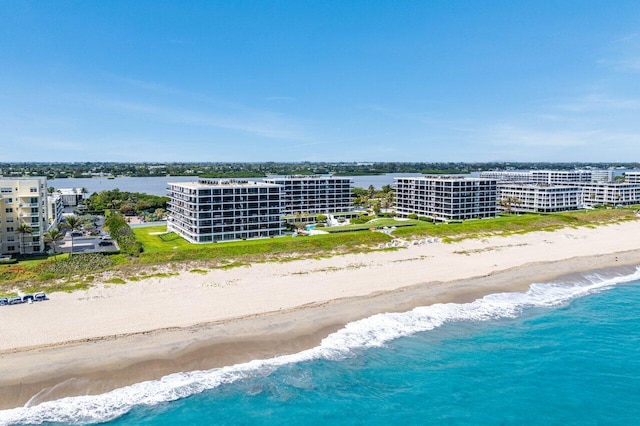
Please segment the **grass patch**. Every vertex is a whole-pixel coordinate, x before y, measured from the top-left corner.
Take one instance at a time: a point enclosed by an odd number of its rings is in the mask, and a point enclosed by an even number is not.
[[[106,279],[106,283],[113,284],[124,284],[127,282],[123,279],[118,277],[114,277],[107,280]]]
[[[208,270],[196,268],[189,270],[190,273],[199,274],[207,274],[208,272]]]
[[[226,264],[225,264],[218,267],[220,269],[226,270],[230,269],[249,265],[249,263],[241,262],[231,262]]]

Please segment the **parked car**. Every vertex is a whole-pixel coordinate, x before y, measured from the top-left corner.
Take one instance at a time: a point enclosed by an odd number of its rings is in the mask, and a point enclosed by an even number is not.
[[[8,299],[3,297],[4,298],[0,298],[0,306],[7,305],[8,305]]]
[[[28,295],[24,295],[22,298],[22,302],[25,303],[32,303],[34,300],[34,296],[30,294]]]
[[[99,246],[112,246],[114,245],[113,241],[100,241],[99,244]]]
[[[10,297],[8,300],[8,304],[10,305],[19,304],[23,303],[22,297],[18,296],[13,296],[15,297]]]
[[[34,299],[34,301],[42,301],[47,300],[47,297],[45,293],[43,292],[38,292],[33,295]]]
[[[76,237],[82,237],[84,236],[83,232],[79,231],[72,231],[70,234],[71,236],[75,238]]]
[[[111,236],[109,234],[105,234],[100,237],[103,240],[111,240]]]

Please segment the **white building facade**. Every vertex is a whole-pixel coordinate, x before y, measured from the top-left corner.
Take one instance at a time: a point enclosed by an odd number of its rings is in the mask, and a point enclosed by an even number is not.
[[[42,253],[45,248],[44,233],[49,227],[47,212],[47,181],[45,177],[14,178],[0,178],[0,254],[5,255],[17,255]],[[29,229],[31,232],[20,232]]]
[[[491,178],[500,181],[521,182],[525,182],[550,185],[561,183],[574,182],[612,182],[614,178],[614,174],[613,170],[608,170],[593,169],[591,170],[540,170],[518,171],[486,171],[480,172],[479,176],[485,178]]]
[[[640,184],[640,171],[636,171],[632,172],[625,172],[624,175],[624,179],[625,183],[638,184]]]
[[[395,178],[396,194],[396,211],[399,215],[406,216],[413,214],[441,221],[462,220],[495,217],[497,213],[497,183],[495,179],[483,178],[466,178],[455,176],[423,176],[421,177],[409,177]]]
[[[580,187],[568,185],[550,185],[523,183],[498,183],[497,190],[498,209],[502,211],[508,211],[516,213],[542,213],[557,212],[575,210],[580,207],[582,200],[582,191]]]
[[[47,196],[47,202],[46,204],[49,227],[57,227],[64,218],[64,205],[63,200],[61,195],[57,193],[54,193]]]
[[[168,183],[168,195],[170,199],[168,205],[167,230],[176,232],[191,243],[205,243],[278,236],[282,234],[283,228],[280,190],[280,186],[274,184],[248,181],[200,179],[196,182]]]
[[[640,183],[629,183],[627,182],[621,183],[590,182],[590,183],[575,183],[582,191],[581,198],[581,203],[583,207],[592,207],[606,205],[619,207],[640,204]]]
[[[283,214],[288,215],[299,213],[323,214],[344,212],[353,210],[352,179],[345,177],[339,177],[328,175],[295,175],[289,176],[265,178],[264,181],[271,184],[276,184],[282,187],[281,195],[282,199]]]

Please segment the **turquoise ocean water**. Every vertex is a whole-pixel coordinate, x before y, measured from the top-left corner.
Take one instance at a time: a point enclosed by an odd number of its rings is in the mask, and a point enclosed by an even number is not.
[[[216,370],[175,374],[158,381],[145,382],[102,395],[64,399],[32,407],[0,411],[0,424],[27,423],[81,424],[102,421],[109,425],[310,424],[580,425],[640,425],[640,271],[634,267],[605,273],[582,276],[556,282],[535,284],[525,293],[493,294],[469,304],[440,304],[400,314],[381,314],[351,324],[325,339],[319,347],[296,354]]]

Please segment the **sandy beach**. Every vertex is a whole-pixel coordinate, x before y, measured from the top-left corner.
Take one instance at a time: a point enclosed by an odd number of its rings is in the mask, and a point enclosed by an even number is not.
[[[152,278],[120,285],[98,283],[90,289],[69,294],[53,293],[47,302],[0,307],[0,408],[8,408],[73,395],[102,392],[140,381],[159,378],[173,372],[210,368],[297,351],[317,345],[324,337],[348,323],[381,312],[402,311],[439,302],[468,302],[489,293],[524,290],[533,282],[542,282],[577,273],[640,264],[640,220],[612,225],[468,240],[452,244],[434,243],[414,245],[394,251],[380,251],[315,260],[257,264],[230,269],[211,270],[205,274],[186,271],[168,278]]]

